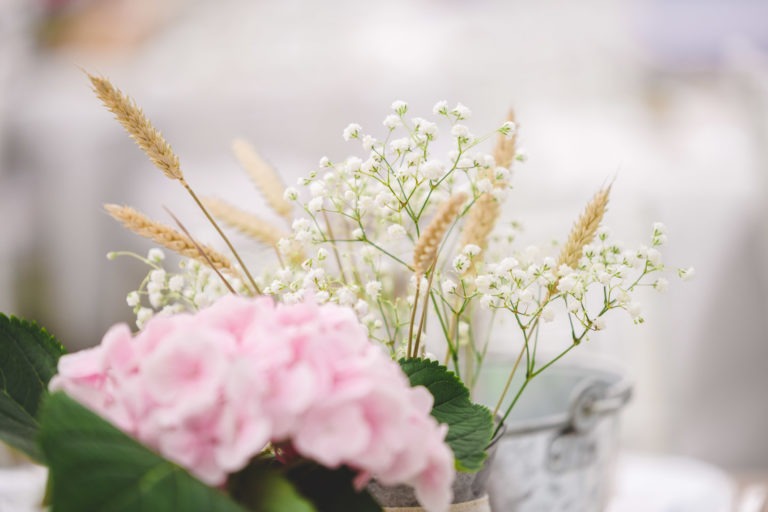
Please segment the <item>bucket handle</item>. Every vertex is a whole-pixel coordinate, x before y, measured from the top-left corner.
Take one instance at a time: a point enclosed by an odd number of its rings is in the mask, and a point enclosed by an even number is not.
[[[568,422],[550,441],[547,456],[547,468],[554,473],[561,473],[574,470],[592,464],[598,453],[597,441],[593,435],[589,435],[599,420],[620,410],[631,397],[632,387],[629,381],[622,380],[612,385],[598,379],[589,379],[576,387],[572,396]]]
[[[623,379],[613,384],[609,384],[599,379],[587,379],[576,387],[572,396],[571,405],[569,413],[569,426],[577,432],[584,433],[592,429],[598,420],[619,410],[630,400],[632,392],[632,386],[628,379]]]

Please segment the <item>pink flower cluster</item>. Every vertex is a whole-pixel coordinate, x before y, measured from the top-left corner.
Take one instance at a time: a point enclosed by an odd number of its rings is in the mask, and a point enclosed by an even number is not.
[[[356,483],[361,488],[371,477],[386,485],[405,483],[413,486],[422,505],[433,512],[448,509],[453,477],[453,454],[444,442],[447,426],[438,424],[430,414],[433,398],[424,387],[412,388],[396,363],[367,339],[366,332],[351,310],[333,305],[318,305],[310,301],[293,305],[275,304],[270,298],[250,299],[227,296],[198,313],[153,318],[134,338],[125,324],[114,326],[97,347],[60,358],[59,373],[50,383],[51,390],[62,390],[210,485],[223,484],[228,474],[240,470],[270,442],[290,441],[298,453],[330,468],[346,465],[359,471]]]

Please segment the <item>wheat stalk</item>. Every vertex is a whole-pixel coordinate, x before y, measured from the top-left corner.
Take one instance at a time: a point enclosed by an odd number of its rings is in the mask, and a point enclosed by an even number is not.
[[[96,94],[109,111],[113,113],[116,118],[129,134],[155,165],[170,179],[183,180],[183,174],[180,168],[179,159],[163,136],[153,125],[131,98],[123,93],[109,81],[105,78],[87,74]]]
[[[293,207],[291,202],[287,201],[284,197],[285,186],[273,167],[263,160],[252,145],[241,139],[237,139],[232,143],[232,148],[238,160],[252,180],[261,191],[270,207],[277,213],[290,220]]]
[[[447,231],[458,215],[461,207],[467,198],[467,194],[461,192],[451,195],[441,206],[431,221],[420,235],[414,248],[413,265],[416,277],[416,287],[413,306],[410,319],[407,352],[412,358],[418,348],[422,326],[421,324],[417,335],[415,347],[413,343],[416,313],[418,306],[422,277],[432,268],[436,261],[440,245]],[[425,297],[429,297],[429,290],[434,272],[431,272]],[[424,306],[426,308],[426,298]]]
[[[276,248],[278,243],[281,238],[286,238],[290,235],[276,228],[267,222],[254,215],[247,212],[225,201],[215,198],[207,198],[202,201],[213,215],[226,224],[244,234],[260,242],[272,247]]]
[[[205,207],[197,195],[185,179],[180,167],[179,160],[166,141],[131,98],[123,93],[107,79],[87,74],[97,95],[108,109],[113,112],[118,120],[155,165],[169,178],[177,181],[184,187],[229,248],[249,280],[253,288],[258,293],[262,292],[247,267],[228,238]]]
[[[574,224],[567,241],[562,248],[557,261],[557,266],[566,265],[572,268],[576,268],[581,257],[585,246],[592,242],[607,209],[611,187],[610,185],[599,190],[592,198],[585,208],[584,212],[580,216]]]
[[[467,194],[460,192],[452,195],[443,203],[438,211],[417,240],[414,250],[413,261],[413,266],[416,273],[417,277],[423,276],[435,261],[440,244],[446,232],[459,213],[461,207],[467,198]]]
[[[500,214],[500,202],[489,192],[484,192],[477,200],[468,213],[460,241],[461,247],[471,244],[476,245],[481,248],[480,258],[482,258],[487,247],[490,235]],[[516,150],[516,129],[510,138],[500,133],[493,153],[497,166],[509,168],[513,161]],[[493,170],[485,169],[479,175],[479,179],[490,179],[495,188],[500,186],[499,182],[495,178]],[[474,259],[466,272],[472,274],[476,271],[475,266],[477,259]],[[514,111],[510,110],[506,121],[516,122]]]
[[[112,217],[123,224],[129,230],[183,256],[208,264],[208,259],[215,268],[237,276],[237,271],[228,258],[211,247],[204,245],[198,246],[187,236],[166,225],[152,220],[143,214],[130,207],[106,203],[105,208]]]
[[[490,193],[483,193],[477,200],[468,213],[467,219],[463,229],[460,244],[461,247],[471,244],[476,245],[481,248],[480,258],[482,256],[488,244],[489,237],[500,214],[500,205],[498,200]]]
[[[499,134],[493,154],[497,166],[508,168],[510,167],[516,154],[517,132],[517,128],[516,126],[510,137],[500,134]],[[516,119],[514,110],[510,109],[506,121],[516,123]]]

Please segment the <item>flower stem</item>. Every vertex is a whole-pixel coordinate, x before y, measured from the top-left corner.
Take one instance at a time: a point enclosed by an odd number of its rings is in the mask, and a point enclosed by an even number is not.
[[[183,177],[180,181],[209,221],[213,226],[229,248],[248,278],[256,293],[261,294],[263,293],[256,283],[255,280],[230,241],[210,214],[196,194]]]

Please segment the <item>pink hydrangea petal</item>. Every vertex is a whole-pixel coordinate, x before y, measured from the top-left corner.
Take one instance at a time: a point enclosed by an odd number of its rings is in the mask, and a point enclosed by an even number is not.
[[[405,375],[381,348],[369,342],[366,331],[351,309],[331,304],[320,306],[313,302],[275,305],[271,298],[226,297],[198,313],[153,318],[133,339],[126,326],[116,326],[106,334],[100,348],[61,358],[60,374],[51,380],[51,389],[62,389],[210,485],[222,485],[228,473],[239,470],[269,442],[290,442],[297,452],[332,468],[345,463],[359,472],[354,483],[359,487],[372,477],[384,484],[410,484],[428,509],[440,510],[450,497],[454,458],[444,442],[446,430],[429,415],[433,399],[425,388],[411,388]]]
[[[368,445],[370,438],[370,430],[363,414],[357,404],[351,404],[347,406],[324,410],[315,410],[305,416],[302,425],[294,435],[293,442],[296,449],[300,454],[307,456],[328,467],[334,468],[346,462],[354,461],[364,450]]]

